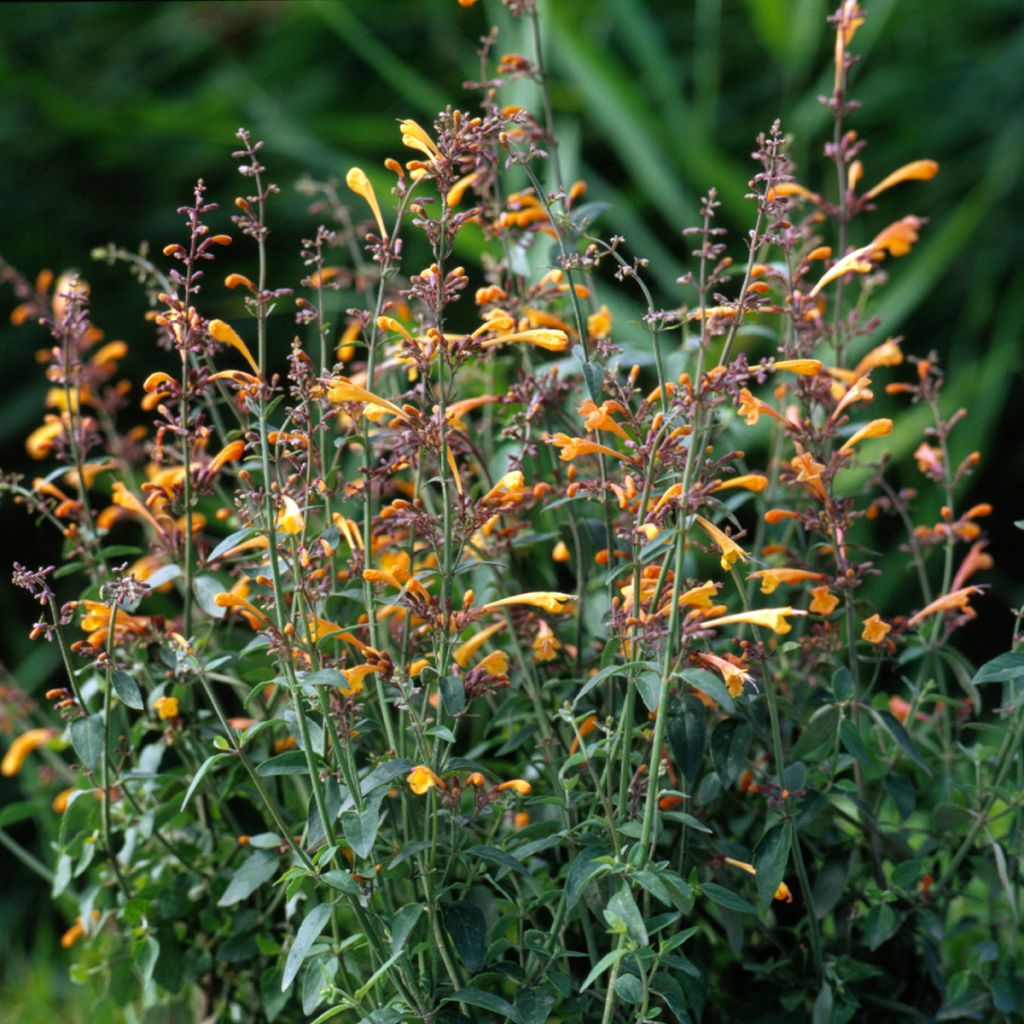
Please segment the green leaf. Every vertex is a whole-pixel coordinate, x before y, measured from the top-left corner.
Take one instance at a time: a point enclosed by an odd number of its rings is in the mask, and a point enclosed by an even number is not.
[[[256,768],[256,774],[262,777],[270,777],[284,775],[308,775],[309,771],[305,753],[300,750],[292,750],[272,757],[261,763]],[[314,761],[318,760],[318,756],[314,754]]]
[[[424,908],[419,904],[408,904],[400,909],[394,916],[390,929],[391,933],[392,956],[397,957],[401,955],[418,918]]]
[[[112,670],[111,677],[114,690],[120,700],[127,706],[135,710],[142,710],[144,705],[140,689],[132,676],[122,670]]]
[[[246,859],[235,872],[227,888],[216,904],[221,907],[232,906],[246,899],[260,887],[277,873],[279,864],[277,855],[258,849]]]
[[[899,745],[908,755],[930,778],[933,774],[914,744],[904,726],[887,710],[874,712],[875,717],[881,721]]]
[[[440,687],[445,710],[453,717],[458,715],[464,710],[466,703],[465,686],[461,678],[453,674],[449,674],[442,679]]]
[[[889,904],[876,904],[869,912],[865,921],[865,927],[864,942],[871,951],[876,950],[895,934],[901,922],[895,912]]]
[[[457,1002],[482,1008],[514,1022],[514,1024],[522,1024],[515,1008],[503,998],[489,992],[470,987],[462,989],[443,999],[441,1003]]]
[[[361,858],[365,858],[369,856],[375,842],[380,823],[380,819],[377,807],[368,805],[361,813],[354,811],[346,811],[341,816],[343,834],[357,855]]]
[[[298,930],[286,960],[281,982],[281,990],[285,991],[290,987],[304,960],[310,952],[313,944],[325,927],[331,915],[332,907],[327,903],[321,903],[311,909],[304,919]]]
[[[700,891],[707,896],[714,902],[728,909],[742,913],[756,913],[755,907],[742,897],[717,883],[701,883]]]
[[[834,695],[837,701],[848,701],[852,699],[853,695],[853,681],[849,670],[844,666],[840,666],[833,674],[831,682],[831,687]]]
[[[486,862],[499,867],[507,871],[514,871],[519,874],[528,875],[529,873],[522,863],[503,850],[496,847],[481,845],[476,845],[467,849],[466,853],[472,857],[476,857]]]
[[[833,1010],[833,993],[829,983],[825,980],[815,1000],[812,1011],[812,1024],[830,1024]]]
[[[565,884],[567,909],[571,911],[580,899],[590,881],[612,870],[608,863],[599,862],[599,858],[606,858],[611,854],[608,849],[598,846],[588,846],[581,849],[570,865]]]
[[[839,708],[835,704],[830,704],[817,710],[812,716],[806,727],[791,752],[791,757],[800,760],[808,760],[825,742],[834,740],[840,713]]]
[[[840,738],[845,749],[863,765],[867,765],[869,761],[869,754],[857,727],[850,719],[844,719],[840,725]]]
[[[625,674],[632,668],[648,666],[646,661],[632,661],[619,665],[609,665],[588,679],[572,701],[572,707],[575,709],[584,696],[606,679],[618,674]]]
[[[615,994],[626,1003],[634,1005],[640,1003],[643,997],[643,986],[640,981],[635,975],[627,974],[620,974],[615,983]]]
[[[748,722],[737,719],[724,719],[712,731],[710,745],[712,761],[724,787],[729,788],[739,776],[746,765],[748,751],[753,735],[753,729]]]
[[[605,917],[611,925],[617,920],[624,924],[629,934],[638,945],[646,946],[649,941],[644,920],[627,884],[623,882],[608,901],[605,910]]]
[[[658,708],[661,685],[660,673],[647,670],[639,673],[636,679],[637,690],[648,710],[653,711]]]
[[[783,822],[774,825],[765,832],[755,847],[753,858],[755,868],[757,872],[756,883],[759,909],[763,912],[771,905],[775,893],[784,876],[790,847],[791,832],[787,823]]]
[[[673,758],[688,783],[692,785],[700,771],[707,737],[707,713],[704,704],[694,696],[685,696],[681,698],[675,697],[669,703],[666,726],[666,735]]]
[[[691,686],[712,698],[729,715],[735,714],[735,702],[722,681],[714,674],[704,669],[686,669],[677,674]]]
[[[215,603],[215,598],[225,591],[225,587],[216,577],[209,575],[200,575],[193,580],[193,590],[197,603],[206,614],[215,619],[223,619],[228,608],[219,606]]]
[[[615,963],[627,954],[627,950],[624,946],[612,950],[603,957],[594,966],[584,981],[580,989],[580,992],[584,991],[599,977]]]
[[[6,828],[21,821],[32,818],[40,814],[44,807],[43,803],[30,801],[19,801],[6,804],[0,809],[0,828]]]
[[[88,717],[75,720],[72,724],[70,730],[72,743],[77,754],[84,766],[95,771],[101,764],[104,739],[103,713],[96,713]]]
[[[403,758],[400,758],[385,762],[374,769],[363,778],[360,783],[360,792],[365,796],[383,786],[388,785],[400,776],[408,775],[414,766],[412,762]]]
[[[972,681],[975,685],[993,682],[1005,682],[1024,677],[1024,653],[1016,652],[1007,652],[996,657],[979,668]]]
[[[542,989],[521,988],[515,996],[515,1007],[522,1024],[546,1024],[551,1008],[554,1004],[556,998],[553,992]]]
[[[441,904],[445,927],[462,962],[471,974],[479,971],[484,967],[487,941],[487,930],[485,918],[479,907],[467,900],[458,900]]]
[[[209,756],[200,767],[193,778],[184,796],[180,809],[184,811],[194,793],[205,777],[212,769],[215,765],[224,760],[233,756],[228,753],[218,753]]]

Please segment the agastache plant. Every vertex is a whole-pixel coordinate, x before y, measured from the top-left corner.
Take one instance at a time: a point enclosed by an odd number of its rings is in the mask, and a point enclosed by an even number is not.
[[[691,259],[673,294],[662,295],[626,238],[604,236],[584,182],[564,180],[536,3],[505,1],[534,43],[531,55],[498,52],[496,30],[481,40],[476,113],[449,106],[431,122],[401,119],[383,169],[351,167],[340,181],[303,183],[319,222],[294,257],[273,247],[273,148],[240,129],[235,157],[244,195],[215,204],[200,180],[161,262],[111,246],[102,255],[131,264],[155,297],[151,369],[138,392],[115,377],[128,345],[102,341],[81,275],[27,279],[2,266],[19,300],[11,319],[48,329],[46,414],[25,445],[47,475],[1,483],[38,523],[56,530],[62,568],[14,566],[13,581],[41,607],[33,638],[59,645],[63,672],[40,707],[14,686],[0,689],[4,776],[20,775],[50,841],[46,863],[18,848],[70,913],[64,941],[109,964],[108,989],[137,1013],[166,1003],[205,1020],[700,1022],[749,1017],[752,977],[760,1005],[817,1021],[951,1018],[970,991],[972,1012],[1009,1005],[988,962],[969,967],[942,929],[1006,943],[1019,914],[1021,655],[1013,651],[975,671],[954,645],[993,564],[982,525],[993,509],[964,495],[977,454],[954,465],[948,438],[969,413],[946,409],[937,357],[909,354],[923,339],[887,337],[870,304],[927,228],[921,217],[878,220],[878,195],[938,173],[934,160],[913,160],[866,189],[850,81],[864,9],[846,0],[834,15],[833,134],[823,150],[834,187],[805,188],[780,120],[755,137],[746,235],[729,237],[713,186],[677,242]],[[897,532],[916,594],[909,604],[874,602],[881,535]],[[932,420],[907,467],[886,452],[903,423],[896,400],[927,407]],[[522,78],[538,89],[538,111],[502,102],[506,84]],[[919,523],[919,488],[941,491],[941,520]],[[254,278],[230,267],[242,246],[256,257]],[[983,899],[969,887],[974,871],[998,882]],[[635,321],[621,325],[610,308],[638,302]],[[131,402],[148,424],[124,428]]]

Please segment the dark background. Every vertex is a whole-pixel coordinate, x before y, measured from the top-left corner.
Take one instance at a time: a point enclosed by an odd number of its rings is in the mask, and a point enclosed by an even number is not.
[[[132,249],[145,239],[155,252],[184,236],[175,208],[187,201],[198,176],[222,209],[210,219],[216,230],[231,230],[228,207],[240,190],[230,155],[240,124],[267,141],[264,163],[283,191],[272,207],[272,285],[291,285],[300,277],[299,242],[316,229],[294,184],[303,175],[339,179],[357,162],[382,184],[381,160],[400,151],[396,120],[409,115],[426,123],[448,103],[470,109],[477,101],[460,86],[478,75],[477,40],[493,20],[502,26],[496,52],[533,52],[528,38],[495,1],[464,10],[453,0],[305,0],[301,2],[0,4],[0,255],[32,278],[40,268],[77,268],[92,282],[94,321],[132,348],[124,371],[135,380],[166,364],[144,320],[145,298],[124,267],[93,263],[92,248],[110,242]],[[983,620],[964,632],[965,652],[977,663],[1007,647],[1011,607],[1024,594],[1024,562],[1013,520],[1023,518],[1020,377],[1024,320],[1024,200],[1020,186],[1024,146],[1024,32],[1018,0],[978,0],[969,4],[868,0],[868,19],[852,47],[866,58],[854,75],[854,93],[865,105],[849,122],[867,139],[865,186],[912,158],[932,157],[942,165],[934,182],[907,184],[884,195],[860,242],[907,211],[930,219],[911,257],[891,264],[892,279],[875,308],[888,334],[903,334],[908,353],[938,352],[948,372],[946,411],[965,405],[971,412],[952,440],[955,457],[977,449],[984,457],[968,498],[992,501],[990,593],[978,603]],[[722,221],[738,237],[753,219],[744,195],[755,135],[781,116],[803,184],[829,192],[834,177],[820,155],[830,124],[817,96],[830,90],[832,38],[822,0],[550,0],[541,7],[566,178],[585,178],[590,199],[609,203],[598,229],[626,236],[632,253],[647,256],[661,302],[678,302],[687,246],[678,232],[695,221],[698,196],[713,184],[723,198]],[[14,298],[0,293],[0,468],[32,474],[23,439],[40,420],[45,385],[34,355],[45,341],[39,330],[7,324]],[[0,966],[26,999],[37,981],[42,1001],[51,988],[48,957],[54,941],[46,893],[0,852],[4,890],[0,903]],[[39,695],[53,680],[57,652],[26,637],[34,606],[0,585],[0,682]],[[54,542],[7,502],[0,506],[3,574],[14,558],[34,567],[55,560]],[[906,461],[926,423],[918,410],[906,414],[890,448]],[[238,244],[219,266],[251,273],[251,255]],[[238,305],[212,284],[204,311],[212,314]],[[528,85],[511,86],[507,102],[535,103]],[[902,561],[874,587],[903,585]],[[18,799],[17,782],[3,783],[0,800]],[[619,306],[617,320],[628,333],[631,307]],[[31,828],[15,827],[16,837],[33,844]]]

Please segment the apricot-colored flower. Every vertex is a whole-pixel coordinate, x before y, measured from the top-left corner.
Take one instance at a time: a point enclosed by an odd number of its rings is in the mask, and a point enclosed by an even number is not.
[[[571,553],[564,541],[559,540],[552,551],[552,560],[557,563],[565,563],[571,561]]]
[[[44,423],[30,434],[26,441],[26,450],[30,457],[37,460],[45,459],[50,453],[55,442],[64,432],[64,424],[61,418],[53,414],[49,414],[44,417]]]
[[[509,667],[509,656],[503,651],[493,651],[485,657],[473,667],[473,671],[481,669],[489,674],[497,676],[502,676],[507,675]]]
[[[969,586],[948,593],[932,601],[908,620],[908,626],[913,627],[929,616],[941,611],[957,610],[970,613],[969,600],[972,595],[981,591],[977,586]]]
[[[403,410],[393,403],[375,394],[356,384],[343,375],[330,380],[327,397],[332,403],[355,402],[380,406],[388,412],[400,418],[406,418]]]
[[[532,790],[531,784],[525,780],[517,779],[513,779],[502,783],[495,787],[495,792],[503,792],[511,789],[519,795],[524,796],[529,795]]]
[[[752,394],[748,388],[742,388],[740,392],[740,402],[737,408],[738,415],[749,425],[755,425],[762,413],[784,423],[784,418],[770,405]]]
[[[811,613],[826,616],[830,615],[835,609],[839,602],[839,598],[831,593],[826,585],[812,588],[811,592],[813,599],[809,607]]]
[[[822,370],[822,364],[820,360],[807,358],[800,359],[778,360],[774,362],[772,369],[788,371],[798,375],[816,376]]]
[[[562,645],[547,622],[543,619],[539,622],[537,634],[533,642],[534,659],[538,662],[546,662],[554,660]]]
[[[31,729],[23,733],[13,741],[0,764],[0,775],[7,777],[14,776],[20,771],[29,755],[36,749],[44,744],[57,735],[57,729],[45,727]]]
[[[588,430],[599,431],[603,430],[614,434],[624,440],[630,440],[629,436],[618,422],[614,420],[612,413],[616,412],[623,416],[626,411],[617,401],[605,401],[598,407],[592,400],[588,399],[583,402],[578,411],[580,415],[584,417],[584,424]]]
[[[543,328],[536,328],[516,332],[501,334],[495,337],[485,339],[479,343],[486,348],[508,343],[519,342],[524,342],[543,349],[554,352],[563,352],[569,347],[569,340],[567,334],[562,330]]]
[[[104,645],[108,634],[112,608],[100,602],[84,600],[78,603],[85,611],[80,626],[88,635],[86,639],[90,646],[97,647]],[[140,635],[152,626],[153,620],[148,616],[131,615],[118,608],[115,618],[114,631],[115,640],[121,641],[128,635]]]
[[[865,439],[884,437],[892,433],[893,423],[891,419],[882,418],[874,420],[857,430],[840,448],[840,452],[846,452]]]
[[[826,496],[825,490],[821,480],[821,475],[826,467],[822,464],[815,462],[810,453],[802,452],[791,460],[790,467],[796,471],[796,481],[805,484],[819,499],[824,500]]]
[[[861,639],[873,644],[877,645],[882,643],[892,628],[891,624],[887,623],[876,613],[864,621]]]
[[[239,609],[245,615],[252,627],[256,629],[266,627],[269,623],[268,617],[241,595],[230,592],[224,592],[214,596],[214,602],[218,607]]]
[[[748,579],[761,579],[760,592],[766,595],[773,593],[781,584],[791,585],[811,580],[820,580],[825,578],[824,574],[807,570],[781,568],[761,570],[748,574]]]
[[[704,663],[714,668],[721,674],[730,695],[735,698],[742,695],[746,683],[754,681],[744,665],[733,662],[709,652],[702,652],[696,656]]]
[[[63,934],[60,941],[62,948],[69,948],[75,944],[84,933],[84,927],[82,918],[80,916],[76,918],[76,923]],[[100,911],[93,909],[91,913],[91,917],[94,922],[100,919]]]
[[[922,220],[914,216],[908,216],[891,224],[881,232],[867,245],[853,251],[839,260],[826,272],[809,293],[809,297],[813,299],[824,286],[848,273],[854,272],[864,274],[873,270],[876,262],[887,254],[897,257],[907,254],[912,246],[918,239],[918,231],[923,224]]]
[[[710,493],[714,493],[731,488],[741,488],[757,493],[764,491],[768,485],[768,478],[762,474],[744,474],[721,481],[716,481],[710,489]]]
[[[346,184],[350,190],[365,200],[372,212],[382,238],[387,238],[387,233],[378,201],[372,185],[364,171],[358,167],[353,167],[346,173]]]
[[[402,134],[401,139],[403,144],[424,154],[429,160],[433,161],[440,157],[440,153],[434,141],[418,123],[411,119],[405,119],[400,122],[399,126]]]
[[[911,704],[904,699],[896,695],[892,695],[889,699],[888,704],[888,708],[891,714],[901,723],[905,724],[909,716],[911,708]]]
[[[922,442],[914,452],[914,457],[917,461],[918,469],[924,474],[934,478],[941,479],[943,474],[943,458],[941,449]]]
[[[726,857],[724,862],[743,871],[752,876],[757,876],[757,869],[751,864]],[[779,901],[792,902],[793,898],[790,890],[785,882],[780,882],[774,894],[773,898]]]
[[[383,667],[380,663],[367,663],[342,670],[346,680],[346,684],[338,687],[342,695],[346,697],[357,696],[362,692],[367,676],[382,671]]]
[[[290,496],[284,495],[281,500],[281,507],[278,513],[276,524],[277,530],[285,534],[293,535],[301,533],[305,527],[305,521],[303,515],[296,502]]]
[[[254,374],[259,378],[260,370],[247,345],[232,327],[223,321],[216,319],[209,322],[208,329],[211,337],[220,342],[236,349],[245,359],[253,370]]]
[[[721,553],[720,563],[723,570],[728,571],[734,566],[737,560],[745,561],[749,559],[749,554],[729,536],[716,526],[698,514],[695,519],[709,535],[718,547]]]
[[[547,443],[560,448],[560,460],[565,461],[571,461],[581,455],[592,454],[601,454],[625,461],[633,461],[627,456],[622,454],[607,446],[581,438],[571,437],[563,433],[557,433],[553,435],[544,435],[543,438]]]
[[[161,696],[154,701],[153,707],[161,720],[171,720],[178,717],[180,710],[177,698],[168,696]]]
[[[466,641],[455,648],[452,655],[453,659],[464,670],[469,664],[477,650],[494,634],[505,628],[506,624],[504,621],[498,621],[486,627],[475,634]]]
[[[793,616],[801,616],[807,613],[787,606],[783,608],[751,610],[701,621],[701,627],[714,628],[726,625],[741,624],[750,624],[770,629],[778,635],[786,635],[793,629],[786,619]]]
[[[871,189],[864,195],[864,199],[871,199],[892,187],[903,182],[913,180],[929,180],[935,177],[939,170],[939,165],[936,161],[929,159],[922,159],[907,163],[891,173]]]
[[[566,611],[568,603],[578,600],[575,596],[556,592],[529,592],[505,598],[485,604],[480,611],[489,611],[500,607],[519,604],[537,607],[554,614]]]
[[[416,765],[407,777],[407,782],[414,795],[425,795],[430,788],[438,788],[445,791],[447,787],[443,780],[428,767],[423,765]]]

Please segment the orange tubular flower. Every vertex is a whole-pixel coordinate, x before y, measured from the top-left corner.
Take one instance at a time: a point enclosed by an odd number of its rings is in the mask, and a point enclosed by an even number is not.
[[[296,502],[290,496],[284,495],[276,522],[276,529],[285,534],[293,535],[301,533],[305,527],[305,520]]]
[[[538,631],[533,643],[534,658],[538,662],[548,662],[554,660],[562,645],[546,621],[541,620],[538,627]]]
[[[580,455],[593,454],[602,454],[628,462],[633,461],[630,457],[620,453],[607,446],[581,438],[570,437],[563,433],[557,433],[553,435],[544,435],[543,438],[547,443],[560,448],[560,460],[565,461],[571,461]]]
[[[270,625],[268,617],[243,597],[230,592],[218,593],[214,598],[214,602],[218,607],[239,609],[245,615],[253,628],[258,629]]]
[[[700,515],[696,515],[695,519],[709,535],[721,551],[721,566],[723,570],[730,571],[735,564],[737,560],[746,561],[750,558],[749,554],[730,537],[716,526]]]
[[[259,367],[246,344],[232,327],[223,321],[216,319],[209,322],[208,329],[210,334],[214,339],[235,349],[243,356],[253,370],[254,374],[259,378],[260,374]]]
[[[886,622],[876,613],[864,621],[861,639],[875,645],[881,644],[892,629],[892,625]]]
[[[840,452],[846,452],[850,450],[857,444],[866,439],[883,437],[891,434],[893,427],[893,420],[883,418],[874,420],[857,430],[840,448]]]
[[[800,483],[804,483],[815,496],[824,501],[827,496],[820,476],[826,467],[822,464],[816,463],[810,453],[802,452],[791,460],[790,466],[797,472],[796,481]]]
[[[778,635],[786,635],[793,629],[786,619],[793,616],[802,616],[808,613],[787,606],[781,608],[752,610],[705,620],[701,623],[701,627],[715,628],[727,625],[740,624],[750,624],[770,629]]]
[[[387,238],[387,233],[377,198],[372,185],[364,172],[358,167],[353,167],[346,173],[346,184],[350,190],[365,200],[371,209],[382,238]]]
[[[395,404],[361,387],[345,377],[337,377],[329,381],[328,400],[334,403],[353,402],[379,406],[393,415],[402,419],[406,419],[405,413]]]
[[[538,607],[552,614],[557,614],[569,610],[566,605],[577,600],[576,596],[555,592],[530,592],[501,599],[482,606],[481,611],[490,611],[500,607],[519,604]]]
[[[748,574],[748,579],[761,579],[760,593],[767,595],[772,593],[782,584],[790,585],[812,580],[818,581],[826,578],[822,573],[805,570],[780,568],[761,570]]]
[[[791,372],[798,375],[815,376],[822,370],[822,364],[820,360],[807,358],[802,359],[782,360],[775,361],[772,368],[774,370],[781,370]]]
[[[564,331],[544,328],[536,328],[527,330],[498,335],[497,337],[486,339],[481,342],[481,347],[491,347],[502,344],[516,342],[524,342],[552,352],[563,352],[569,347],[569,339]]]
[[[502,783],[495,787],[495,792],[503,792],[508,790],[512,790],[521,796],[529,795],[533,788],[530,783],[520,779],[513,779]]]
[[[825,585],[811,589],[813,599],[809,607],[811,613],[826,616],[830,615],[835,609],[839,602],[839,598],[831,593]]]
[[[738,664],[708,652],[702,652],[696,656],[702,661],[717,670],[722,676],[730,695],[735,698],[742,695],[746,683],[754,681],[752,677],[746,670],[746,665]]]
[[[405,119],[400,122],[399,127],[402,134],[401,139],[403,144],[422,153],[432,162],[441,156],[434,141],[418,123],[411,119]]]
[[[866,193],[863,198],[869,200],[886,190],[906,181],[917,180],[929,180],[935,177],[939,170],[939,164],[935,161],[928,158],[907,163],[891,173]]]
[[[76,919],[76,923],[63,934],[61,938],[61,946],[66,949],[72,946],[84,935],[85,931],[82,918],[80,916]],[[100,919],[100,911],[94,909],[91,913],[91,917],[94,922]]]
[[[413,793],[417,795],[425,795],[429,789],[434,788],[446,790],[447,786],[442,779],[426,766],[417,764],[411,771],[406,780]]]
[[[793,897],[789,888],[785,882],[780,882],[774,894],[773,898],[778,901],[784,901],[788,903],[793,902]],[[724,862],[743,871],[752,876],[757,876],[757,869],[751,864],[726,857]]]
[[[492,636],[506,627],[506,623],[502,620],[489,625],[475,634],[466,641],[455,648],[452,655],[453,659],[462,669],[466,669],[478,649]]]
[[[110,607],[100,602],[85,600],[78,603],[86,610],[80,625],[83,630],[89,634],[86,639],[90,646],[101,647],[105,644],[109,628],[111,613]],[[114,629],[115,640],[120,642],[128,635],[140,635],[152,626],[152,619],[148,616],[131,615],[119,609],[116,614]]]
[[[756,424],[761,414],[767,415],[781,422],[785,422],[784,418],[770,405],[752,394],[747,388],[742,388],[740,392],[740,403],[737,409],[738,414],[749,425]]]
[[[836,262],[834,266],[828,270],[811,290],[808,297],[813,298],[829,283],[851,272],[865,274],[873,270],[876,262],[888,254],[895,257],[906,255],[912,246],[918,239],[918,232],[923,223],[921,219],[914,216],[908,216],[891,224],[881,232],[867,245],[851,252]]]
[[[768,478],[762,474],[746,474],[716,482],[710,490],[710,494],[732,488],[741,488],[757,493],[764,491],[768,485]]]
[[[943,611],[958,610],[965,613],[972,613],[968,603],[971,595],[982,592],[975,586],[969,586],[946,594],[938,598],[927,605],[908,620],[908,626],[912,627],[917,625],[926,618],[936,613]]]
[[[176,698],[167,696],[162,696],[153,702],[153,707],[161,720],[172,720],[178,717],[180,712],[179,703]]]
[[[599,719],[597,715],[589,715],[578,727],[578,736],[574,738],[570,746],[569,751],[570,757],[580,749],[580,741],[579,737],[585,737],[593,733],[598,727],[599,723]]]
[[[612,411],[623,415],[627,413],[617,401],[607,401],[598,406],[591,400],[587,398],[579,408],[578,413],[584,417],[584,424],[588,430],[599,431],[603,430],[614,434],[624,440],[630,440],[629,436],[625,431],[612,417]]]
[[[0,775],[11,777],[19,773],[30,753],[57,735],[58,730],[51,728],[34,728],[23,733],[13,741],[0,764]]]

